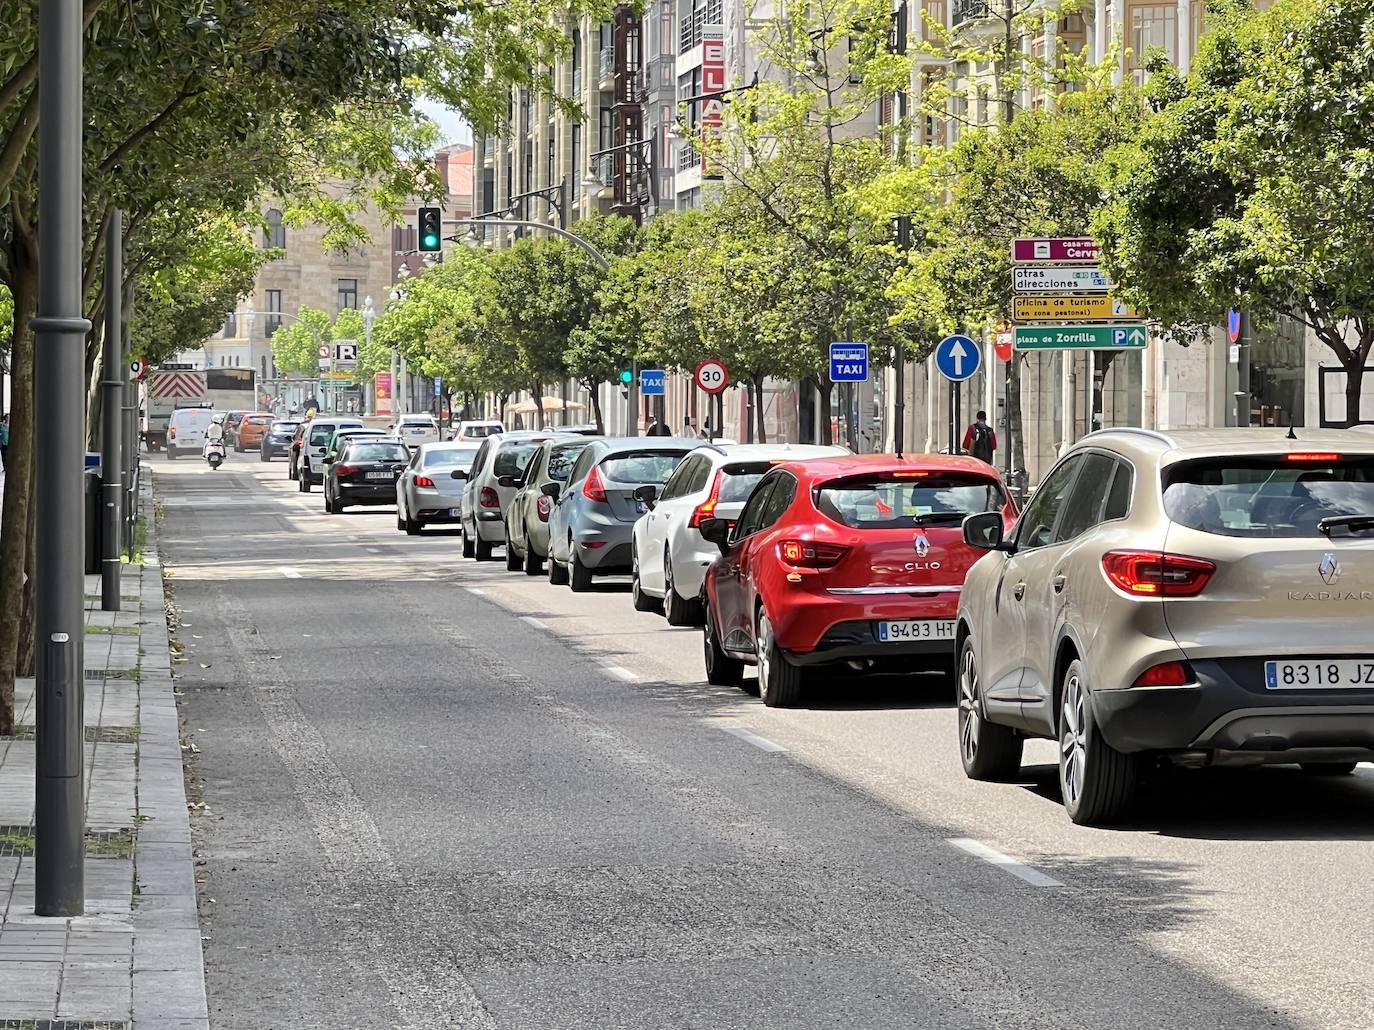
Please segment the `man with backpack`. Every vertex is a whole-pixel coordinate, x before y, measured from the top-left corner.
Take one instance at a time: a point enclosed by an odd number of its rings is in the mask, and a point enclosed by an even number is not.
[[[987,423],[986,411],[979,410],[976,415],[976,420],[968,426],[962,442],[962,450],[989,464],[993,464],[997,445],[997,438],[994,430]]]

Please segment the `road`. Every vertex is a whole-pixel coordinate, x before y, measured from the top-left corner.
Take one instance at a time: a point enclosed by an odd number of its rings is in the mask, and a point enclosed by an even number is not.
[[[1165,782],[1132,829],[1096,830],[1071,825],[1058,803],[1052,744],[1036,742],[1022,783],[970,783],[959,768],[949,681],[936,676],[879,683],[835,677],[795,710],[767,709],[747,692],[705,685],[698,635],[631,608],[627,583],[607,583],[588,596],[460,558],[455,535],[398,533],[392,508],[324,515],[320,492],[299,494],[283,465],[237,456],[214,474],[200,462],[155,462],[167,570],[179,614],[186,736],[195,743],[206,812],[199,820],[202,921],[213,1027],[316,1027],[632,1028],[959,1027],[1037,1028],[1208,1027],[1366,1028],[1374,1024],[1374,958],[1365,944],[1374,915],[1368,843],[1374,835],[1374,769],[1343,780],[1316,780],[1291,769],[1181,773]]]

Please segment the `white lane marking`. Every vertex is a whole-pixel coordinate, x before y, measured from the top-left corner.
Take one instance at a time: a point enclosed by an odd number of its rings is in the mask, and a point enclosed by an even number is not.
[[[469,587],[465,588],[468,592],[474,595],[481,596],[485,596],[487,591],[477,588]]]
[[[786,748],[766,738],[739,727],[721,727],[725,732],[742,740],[766,752],[773,753],[786,752]]]
[[[375,547],[365,547],[364,550],[370,553],[380,555],[386,553],[383,548]]]
[[[603,670],[610,675],[623,681],[632,682],[638,680],[638,676],[631,671],[622,667],[615,665],[607,664],[602,666]]]
[[[296,568],[282,568],[280,570],[282,575],[291,579],[301,579],[301,574]]]
[[[548,628],[547,624],[541,620],[532,616],[525,615],[519,617],[520,620],[536,628],[544,629]]]
[[[1062,882],[976,840],[968,838],[952,838],[947,841],[958,848],[993,865],[997,866],[1034,887],[1065,887]]]

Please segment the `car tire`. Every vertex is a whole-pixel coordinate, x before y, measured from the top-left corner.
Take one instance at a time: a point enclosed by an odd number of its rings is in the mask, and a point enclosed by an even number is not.
[[[293,481],[299,479],[296,465],[288,458],[288,479]]]
[[[412,536],[420,535],[423,528],[423,523],[419,521],[412,519],[407,515],[404,519],[403,524],[403,528],[407,535]]]
[[[1015,777],[1020,770],[1025,739],[1010,728],[987,721],[983,716],[981,685],[972,638],[965,640],[960,655],[957,673],[958,707],[958,728],[961,759],[966,776],[974,780],[1003,781]]]
[[[639,571],[639,565],[637,555],[633,561],[632,574],[631,593],[632,605],[636,611],[645,612],[654,612],[659,611],[661,606],[659,600],[644,592],[642,588]]]
[[[166,451],[166,457],[168,461],[175,460],[176,456],[176,448],[169,446]]]
[[[265,450],[260,450],[260,462],[269,462],[271,459],[269,452]]]
[[[522,571],[524,564],[522,556],[518,554],[510,541],[510,535],[508,530],[507,535],[507,541],[505,549],[506,569],[509,572],[517,572]]]
[[[551,585],[559,586],[568,584],[568,574],[566,569],[560,565],[553,555],[551,549],[547,560],[548,570],[548,580]]]
[[[1325,776],[1343,776],[1352,774],[1356,770],[1357,762],[1308,762],[1299,764],[1303,772],[1310,775]]]
[[[474,558],[478,561],[489,561],[493,558],[494,545],[490,542],[485,541],[481,538],[479,533],[474,541]]]
[[[1075,658],[1066,669],[1062,683],[1058,733],[1060,784],[1065,809],[1073,822],[1083,825],[1102,825],[1120,821],[1130,811],[1137,789],[1141,767],[1141,755],[1120,753],[1102,738],[1095,724],[1081,660]]]
[[[531,577],[538,576],[543,570],[543,563],[535,553],[530,545],[528,535],[526,541],[526,546],[523,558],[523,569],[526,575]]]
[[[681,627],[702,625],[702,607],[699,599],[684,600],[677,592],[673,575],[670,555],[665,548],[664,563],[665,591],[663,601],[663,611],[669,626]]]
[[[460,521],[461,545],[461,555],[465,558],[474,558],[475,552],[473,545],[472,540],[468,535],[465,528]]]
[[[712,616],[708,609],[703,620],[703,646],[705,670],[708,684],[719,686],[739,686],[743,681],[744,662],[726,653],[718,642]]]
[[[803,686],[804,670],[790,661],[777,643],[767,614],[760,608],[756,623],[756,641],[760,698],[769,707],[793,707],[800,701]]]
[[[398,531],[403,531],[407,530],[406,520],[402,513],[403,510],[398,503],[397,512],[397,527]]]
[[[586,592],[592,589],[593,581],[593,575],[590,569],[581,562],[574,546],[570,548],[570,557],[568,575],[569,586],[573,592]]]
[[[312,488],[308,473],[302,473],[298,479],[298,488],[301,493],[310,493]]]

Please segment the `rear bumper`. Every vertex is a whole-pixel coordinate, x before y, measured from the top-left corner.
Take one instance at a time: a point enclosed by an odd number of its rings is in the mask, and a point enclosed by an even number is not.
[[[875,654],[891,655],[906,647],[917,648],[910,653],[925,653],[926,645],[935,645],[953,655],[955,638],[891,643],[878,642],[873,624],[879,621],[932,620],[956,621],[959,592],[920,596],[911,594],[838,596],[823,592],[797,588],[779,595],[771,590],[764,598],[780,647],[795,654],[799,662],[805,661],[805,654],[818,650],[833,651],[838,648],[873,648]],[[871,657],[866,653],[844,657]],[[817,659],[826,662],[830,657]]]
[[[1267,691],[1263,686],[1264,658],[1198,660],[1191,663],[1197,682],[1188,687],[1101,689],[1091,692],[1094,717],[1105,740],[1119,751],[1212,751],[1232,753],[1260,762],[1296,761],[1305,756],[1345,752],[1374,754],[1374,690]]]
[[[349,503],[360,504],[394,504],[396,499],[395,482],[391,481],[386,483],[368,484],[336,483],[336,487],[339,498]]]
[[[600,512],[593,511],[586,514],[574,530],[574,543],[579,561],[586,567],[602,574],[625,574],[631,572],[633,561],[633,523],[619,521]]]
[[[503,512],[499,509],[474,507],[476,529],[478,538],[485,542],[496,544],[503,544],[506,539],[504,517]]]
[[[873,622],[866,620],[850,620],[831,625],[812,650],[800,653],[789,652],[790,659],[797,665],[814,665],[853,660],[875,661],[882,668],[900,669],[904,667],[918,667],[936,662],[953,661],[956,651],[953,635],[948,638],[915,641],[883,642],[878,640]]]
[[[596,573],[605,575],[626,574],[632,570],[633,557],[632,544],[627,540],[617,543],[607,543],[604,547],[589,548],[579,541],[575,546],[578,559],[584,567]]]

